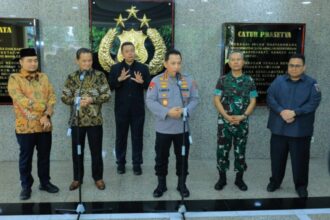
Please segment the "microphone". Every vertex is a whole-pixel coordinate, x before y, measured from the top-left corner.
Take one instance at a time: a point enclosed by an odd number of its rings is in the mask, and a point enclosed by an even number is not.
[[[72,113],[70,117],[70,119],[69,123],[71,127],[73,124],[73,120],[74,114],[77,118],[79,114],[78,113],[80,109],[81,98],[80,96],[83,84],[85,79],[85,75],[86,75],[88,71],[86,70],[81,70],[79,76],[80,83],[77,95],[78,96],[74,97],[74,109],[75,109]],[[67,135],[68,137],[72,135],[72,130],[70,126],[67,131]],[[81,155],[81,147],[79,144],[77,147],[78,155]]]
[[[77,112],[80,108],[81,97],[80,97],[83,84],[85,79],[85,74],[86,76],[87,72],[88,71],[84,70],[80,72],[79,78],[81,83],[80,84],[78,92],[77,97],[75,97],[75,103]]]
[[[176,75],[177,84],[180,88],[182,84],[181,77],[181,73],[177,72]]]
[[[185,104],[181,89],[182,83],[181,77],[182,79],[182,77],[180,72],[176,72],[176,75],[175,75],[177,82],[177,86],[178,86],[180,91],[180,95],[183,107],[182,118],[183,122],[186,123],[187,123],[188,140],[191,145],[193,144],[193,140],[189,130],[190,130],[189,125],[188,119],[189,115],[187,107],[185,107]],[[184,156],[185,156],[186,152],[186,149],[184,145],[183,144],[181,151],[181,155]]]
[[[81,82],[82,81],[83,81],[87,72],[88,71],[85,70],[81,71],[79,78]]]

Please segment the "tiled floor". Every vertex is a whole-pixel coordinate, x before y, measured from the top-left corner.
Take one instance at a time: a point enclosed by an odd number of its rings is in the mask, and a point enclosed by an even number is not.
[[[275,211],[267,211],[268,207],[285,204],[293,210],[297,204],[301,207],[315,208],[309,200],[301,203],[291,203],[290,198],[296,198],[292,177],[290,162],[288,164],[286,176],[280,189],[273,193],[266,192],[266,188],[270,173],[270,160],[253,159],[248,161],[249,168],[244,178],[249,187],[247,192],[240,192],[234,184],[234,171],[229,171],[228,176],[228,184],[223,191],[215,191],[213,187],[218,178],[217,170],[213,161],[206,161],[190,160],[189,167],[190,173],[187,184],[191,192],[190,201],[198,201],[189,205],[200,211],[187,212],[186,219],[203,220],[223,219],[234,220],[238,219],[249,220],[275,220],[279,219],[288,220],[323,220],[330,219],[330,213],[328,209],[306,212],[306,210],[281,212],[282,207]],[[152,163],[143,165],[143,176],[135,176],[132,171],[132,167],[128,164],[126,175],[117,175],[114,162],[105,160],[104,179],[107,185],[106,190],[102,191],[97,190],[91,177],[90,161],[85,161],[85,175],[82,196],[84,202],[124,202],[141,201],[140,208],[149,213],[128,214],[132,212],[96,215],[86,214],[80,219],[181,219],[179,213],[167,213],[166,208],[149,206],[160,212],[158,214],[148,210],[148,202],[157,201],[170,201],[174,202],[180,200],[179,194],[176,190],[177,178],[174,174],[175,170],[173,158],[170,162],[168,181],[168,191],[159,199],[152,198],[152,193],[157,183]],[[68,188],[72,178],[72,166],[71,161],[51,161],[51,170],[52,182],[60,187],[60,193],[50,194],[38,190],[38,179],[36,173],[36,162],[34,162],[33,174],[35,179],[31,200],[21,202],[18,197],[20,188],[17,162],[0,162],[0,204],[12,205],[19,204],[28,211],[30,207],[41,209],[40,204],[47,203],[52,204],[49,209],[53,209],[58,204],[74,202],[78,201],[78,191],[71,192]],[[329,198],[324,197],[330,197],[330,181],[326,160],[311,159],[310,166],[310,175],[309,194],[311,198],[318,197],[328,199],[326,204],[321,208],[330,208]],[[75,215],[69,215],[13,216],[3,216],[4,213],[0,206],[0,219],[29,219],[33,220],[50,219],[76,219]],[[255,212],[239,210],[253,210],[253,206],[257,210],[259,199],[263,204],[263,208]],[[203,204],[210,207],[217,207],[218,211],[210,212],[203,208]],[[211,202],[216,200],[226,200],[225,203]],[[174,204],[170,204],[171,212],[175,211]],[[221,210],[238,210],[230,212],[218,212]],[[289,198],[285,199],[270,200],[271,198]],[[18,212],[24,213],[23,209]],[[249,201],[243,199],[254,199]],[[127,206],[132,207],[132,204]]]
[[[241,192],[234,184],[234,172],[228,172],[228,185],[221,191],[215,191],[213,187],[218,178],[217,170],[213,161],[194,161],[190,160],[189,167],[190,174],[187,181],[187,185],[191,192],[190,200],[238,199],[251,198],[291,198],[297,196],[295,192],[292,177],[291,167],[289,162],[287,169],[286,176],[281,187],[278,191],[271,193],[267,192],[266,189],[270,173],[270,160],[263,160],[254,159],[249,161],[249,168],[244,177],[249,187],[249,191]],[[153,164],[143,164],[143,176],[135,176],[132,171],[131,166],[127,164],[127,172],[123,175],[117,175],[116,170],[115,162],[105,161],[104,176],[107,188],[103,191],[97,190],[91,177],[90,166],[90,161],[85,161],[85,174],[82,197],[85,202],[102,201],[140,201],[163,200],[180,200],[179,194],[176,190],[177,178],[175,175],[174,161],[170,161],[169,175],[167,179],[168,191],[159,199],[154,199],[152,193],[157,184],[157,180],[154,174]],[[69,191],[69,185],[72,180],[72,166],[71,161],[51,161],[51,172],[52,182],[60,187],[60,192],[56,194],[50,194],[38,190],[38,178],[36,172],[36,162],[34,162],[33,174],[35,181],[31,199],[26,201],[30,203],[49,202],[73,202],[78,200],[78,191]],[[0,171],[1,175],[0,182],[0,203],[20,203],[19,197],[20,187],[17,162],[0,162]],[[327,169],[326,160],[312,159],[310,163],[309,193],[310,197],[317,197],[330,196],[330,178]]]

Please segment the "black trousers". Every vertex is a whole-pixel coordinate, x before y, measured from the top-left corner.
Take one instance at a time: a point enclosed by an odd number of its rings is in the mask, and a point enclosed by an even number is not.
[[[87,133],[88,142],[90,149],[91,154],[92,166],[92,178],[96,181],[103,179],[103,167],[102,148],[103,128],[101,125],[99,126],[79,127],[79,136],[81,148],[80,164],[81,166],[81,177],[79,180],[78,173],[78,169],[79,169],[78,165],[77,144],[77,137],[78,131],[77,127],[72,127],[72,149],[73,169],[74,173],[73,177],[75,181],[83,182],[84,170],[84,156],[85,138]]]
[[[50,171],[50,155],[52,139],[52,135],[51,132],[41,132],[43,133],[21,134],[16,133],[17,140],[20,147],[19,162],[19,168],[21,184],[22,188],[27,189],[31,188],[33,184],[34,180],[31,174],[32,168],[32,162],[34,150],[34,146],[37,150],[37,158],[38,176],[41,184],[45,184],[49,183],[50,177],[49,173]]]
[[[116,145],[115,147],[117,163],[119,165],[125,165],[126,163],[127,142],[129,126],[131,129],[132,155],[132,161],[133,165],[141,165],[143,162],[142,152],[143,148],[143,128],[145,119],[145,115],[134,115],[132,114],[124,116],[117,113],[115,117],[116,123]]]
[[[270,143],[271,147],[271,164],[272,176],[270,180],[276,184],[276,185],[280,186],[284,177],[285,173],[286,165],[289,151],[290,153],[292,166],[293,178],[296,189],[301,188],[307,189],[308,183],[309,166],[310,152],[310,147],[311,137],[291,137],[283,136],[272,134]]]
[[[183,141],[183,137],[182,133],[180,134],[165,134],[156,132],[156,141],[155,145],[156,157],[155,159],[156,163],[155,167],[156,175],[159,176],[166,176],[168,173],[168,161],[170,150],[170,148],[173,141],[174,148],[174,152],[176,157],[176,175],[179,176],[182,174],[182,158],[181,153]],[[184,167],[183,175],[186,176],[188,175],[188,161],[190,145],[189,142],[189,135],[190,134],[186,133],[184,134],[186,150],[185,152]]]

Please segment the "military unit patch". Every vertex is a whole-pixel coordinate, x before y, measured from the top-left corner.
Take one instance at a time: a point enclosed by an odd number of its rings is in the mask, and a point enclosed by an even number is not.
[[[151,81],[153,82],[150,82],[149,86],[149,90],[152,90],[155,86],[155,82]]]

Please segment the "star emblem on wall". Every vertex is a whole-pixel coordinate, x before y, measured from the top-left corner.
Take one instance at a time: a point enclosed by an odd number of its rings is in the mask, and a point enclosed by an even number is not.
[[[127,17],[126,19],[123,18],[121,14],[120,13],[119,17],[114,19],[117,23],[116,24],[117,26],[120,25],[123,27],[125,27],[125,26],[124,22],[127,21]]]
[[[144,14],[143,18],[142,19],[138,19],[141,23],[140,27],[141,29],[144,25],[148,27],[149,27],[149,23],[148,22],[152,19],[148,19],[146,15]]]
[[[127,18],[129,18],[133,16],[133,17],[137,18],[137,14],[136,14],[139,10],[136,9],[136,6],[131,6],[131,8],[130,9],[126,9],[126,12],[130,13],[129,14]]]
[[[128,16],[125,18],[122,17],[122,14],[119,14],[118,18],[113,19],[116,21],[116,26],[123,26],[121,27],[125,28],[125,22],[132,17],[133,17],[139,21],[141,22],[140,27],[141,28],[145,26],[149,28],[149,22],[152,20],[145,15],[147,14],[144,14],[142,18],[138,18],[137,13],[139,10],[135,7],[137,6],[131,6],[131,8],[125,10],[127,13],[128,11]]]

